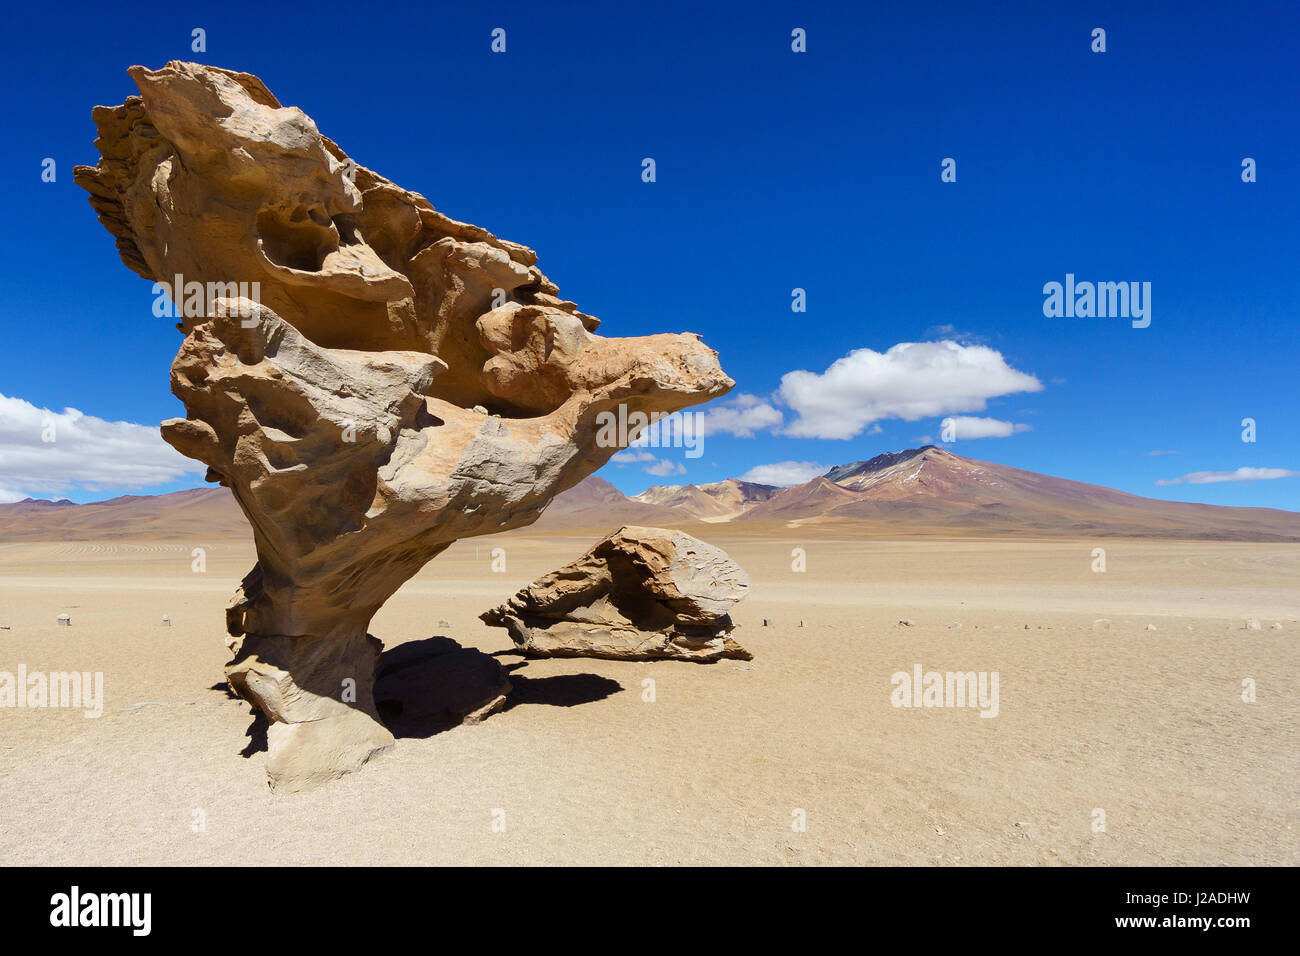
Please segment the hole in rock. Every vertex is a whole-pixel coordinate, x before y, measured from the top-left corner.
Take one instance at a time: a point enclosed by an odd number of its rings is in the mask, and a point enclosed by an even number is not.
[[[301,204],[290,211],[276,206],[264,209],[257,215],[257,230],[267,257],[275,264],[300,271],[319,272],[326,256],[338,249],[340,240],[338,232],[323,211],[309,210]]]

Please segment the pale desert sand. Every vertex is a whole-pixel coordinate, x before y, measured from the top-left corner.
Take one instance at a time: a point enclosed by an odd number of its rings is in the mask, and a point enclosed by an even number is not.
[[[756,657],[713,664],[501,659],[517,684],[510,708],[481,724],[410,739],[354,775],[312,792],[284,797],[267,790],[262,751],[241,757],[251,720],[248,706],[212,688],[224,680],[223,608],[254,555],[245,542],[0,544],[0,659],[0,669],[104,671],[106,704],[98,720],[62,710],[0,709],[0,864],[746,864],[1300,864],[1300,651],[1300,546],[1140,541],[830,540],[785,527],[744,534],[709,526],[695,532],[728,551],[754,579],[734,634]],[[488,652],[507,651],[509,639],[476,619],[530,580],[572,559],[610,528],[561,537],[529,532],[461,542],[433,562],[385,606],[370,629],[390,646],[439,634]],[[917,664],[929,669],[999,672],[999,715],[985,720],[976,710],[892,708],[890,676]],[[206,573],[191,572],[191,548],[206,547]],[[791,571],[793,547],[807,549],[807,572]],[[490,571],[491,550],[505,548],[507,572]],[[1107,572],[1092,573],[1092,548],[1107,551]],[[1257,681],[1257,701],[1242,702],[1243,678]],[[642,700],[645,678],[655,681],[655,702]],[[1105,812],[1105,832],[1093,832],[1096,808]],[[806,814],[806,831],[791,828],[797,810]]]

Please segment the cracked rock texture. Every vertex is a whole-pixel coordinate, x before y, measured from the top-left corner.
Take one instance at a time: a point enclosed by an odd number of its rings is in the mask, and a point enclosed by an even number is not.
[[[126,265],[144,278],[171,286],[185,339],[172,366],[172,389],[185,405],[186,417],[162,423],[163,437],[184,454],[209,465],[208,478],[230,488],[253,528],[258,557],[226,615],[236,658],[227,666],[231,686],[270,718],[268,769],[273,788],[307,788],[361,766],[394,743],[376,712],[372,690],[380,644],[366,632],[373,614],[400,585],[458,538],[519,528],[534,521],[552,498],[603,465],[619,448],[597,444],[601,412],[669,413],[723,394],[734,384],[693,333],[609,339],[540,272],[534,251],[438,213],[428,200],[355,163],[298,108],[282,106],[255,75],[173,61],[159,70],[129,69],[140,93],[119,106],[94,108],[100,161],[74,171]]]
[[[517,593],[507,603],[480,616],[488,625],[505,627],[518,648],[527,655],[542,657],[587,657],[634,660],[673,659],[707,662],[725,658],[752,659],[752,655],[729,636],[734,626],[728,612],[745,596],[750,580],[724,551],[677,530],[628,526],[608,536],[577,560],[543,577]]]

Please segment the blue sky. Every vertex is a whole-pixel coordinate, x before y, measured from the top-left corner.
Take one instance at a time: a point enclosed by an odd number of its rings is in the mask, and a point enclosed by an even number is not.
[[[1294,4],[1211,5],[999,4],[991,14],[935,3],[874,10],[863,4],[626,5],[544,4],[137,5],[129,16],[78,3],[13,8],[0,48],[11,91],[1,166],[10,197],[0,396],[0,492],[91,500],[129,491],[154,493],[201,483],[127,460],[145,433],[69,421],[66,470],[32,443],[33,415],[44,409],[148,426],[183,413],[167,382],[180,334],[151,312],[150,284],[126,270],[71,175],[73,165],[96,161],[90,110],[135,92],[124,68],[186,58],[258,74],[284,103],[301,107],[357,161],[426,196],[443,212],[539,250],[541,268],[610,335],[699,331],[738,385],[722,407],[765,407],[751,438],[709,428],[700,458],[670,449],[599,472],[628,493],[655,483],[716,480],[787,461],[827,466],[939,439],[943,417],[996,419],[1011,435],[953,442],[955,453],[1167,499],[1300,509],[1300,477],[1210,482],[1242,468],[1300,472],[1297,306],[1300,301],[1300,136],[1295,119],[1300,76]],[[1151,326],[1136,330],[1127,319],[1045,317],[1043,285],[1070,274],[1083,280],[1151,282]],[[968,382],[948,396],[944,351],[894,347],[944,341]],[[190,52],[191,28],[207,30],[207,53]],[[507,30],[507,53],[489,51],[493,27]],[[957,182],[940,182],[943,158],[956,159]],[[1256,160],[1258,182],[1242,183],[1242,158]],[[793,28],[807,30],[807,53],[791,51]],[[807,312],[791,312],[792,289],[806,289]],[[642,158],[655,158],[657,181],[641,182]],[[56,159],[56,182],[40,181],[44,157]],[[1256,420],[1256,442],[1242,442],[1242,418]],[[1106,29],[1106,53],[1091,52],[1095,27]]]

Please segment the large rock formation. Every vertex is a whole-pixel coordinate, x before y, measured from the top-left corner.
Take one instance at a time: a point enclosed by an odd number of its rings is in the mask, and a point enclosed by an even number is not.
[[[577,310],[537,268],[533,251],[437,213],[426,199],[353,162],[298,108],[283,107],[256,76],[176,61],[159,70],[129,69],[141,95],[94,111],[101,160],[75,172],[128,268],[170,288],[185,338],[172,368],[172,387],[188,415],[162,424],[163,437],[180,451],[209,465],[208,478],[230,487],[253,528],[258,558],[228,610],[227,630],[240,639],[227,671],[231,685],[270,718],[268,771],[275,788],[302,788],[356,768],[394,742],[377,716],[371,688],[381,644],[366,631],[373,614],[399,586],[457,538],[518,528],[535,520],[553,496],[579,482],[618,450],[597,443],[599,416],[624,404],[627,413],[668,413],[723,394],[733,387],[710,350],[692,333],[618,339],[594,335],[598,320]]]
[[[752,655],[729,636],[734,626],[728,612],[744,597],[749,584],[747,575],[721,550],[680,531],[628,526],[608,536],[577,560],[522,589],[505,604],[481,614],[485,623],[506,628],[518,648],[530,656],[585,657],[637,660],[674,659],[708,662],[725,657],[751,660]]]

